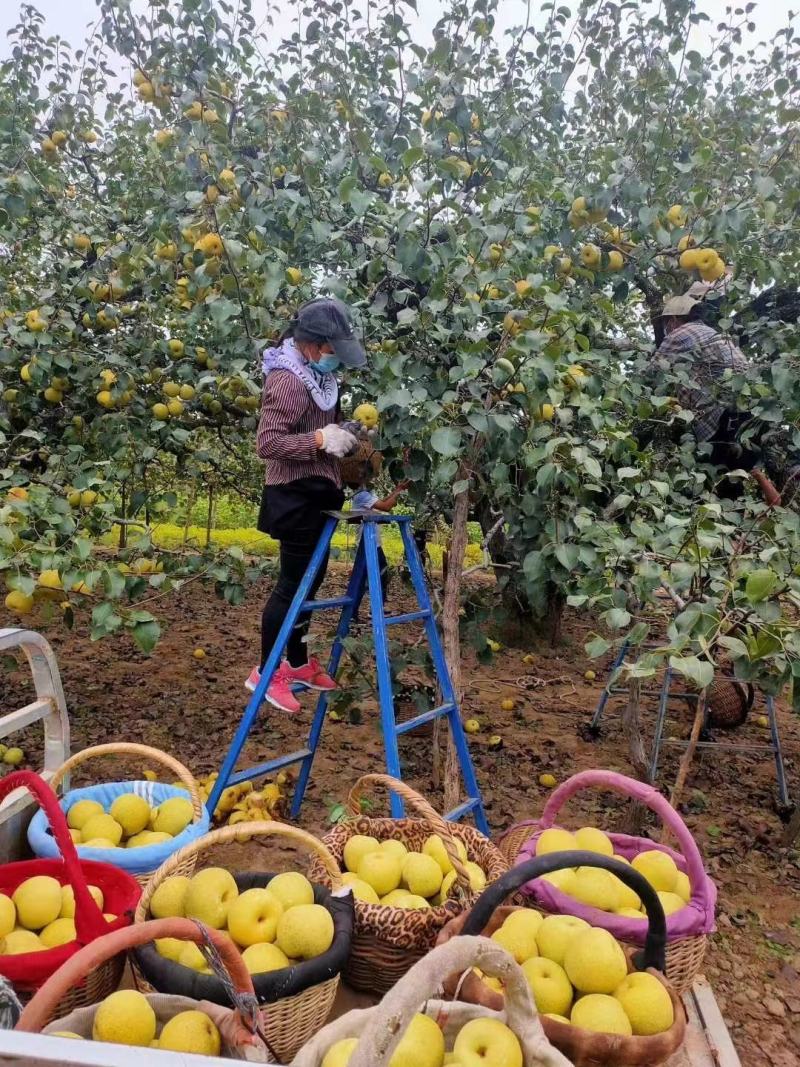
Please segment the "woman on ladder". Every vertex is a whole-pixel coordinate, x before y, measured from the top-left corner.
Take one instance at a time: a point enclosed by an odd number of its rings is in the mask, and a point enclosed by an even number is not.
[[[322,532],[327,511],[340,509],[344,500],[339,460],[357,449],[359,439],[338,424],[340,413],[337,381],[333,372],[342,367],[356,369],[367,363],[364,349],[354,334],[348,307],[336,298],[318,298],[301,306],[276,345],[263,353],[264,386],[257,438],[257,455],[266,461],[266,474],[257,529],[279,540],[279,578],[262,612],[261,659],[244,684],[253,692]],[[307,656],[306,639],[310,620],[308,614],[299,617],[287,643],[287,656],[273,676],[264,698],[277,708],[294,714],[301,708],[291,689],[298,684],[319,691],[335,689],[335,683],[316,660]],[[326,557],[307,595],[312,600],[324,577],[327,566]]]

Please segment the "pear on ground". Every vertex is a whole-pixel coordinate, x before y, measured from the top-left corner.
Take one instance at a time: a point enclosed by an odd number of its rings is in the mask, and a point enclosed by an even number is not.
[[[62,903],[61,885],[55,878],[45,875],[39,875],[27,879],[17,887],[12,896],[12,900],[16,910],[17,922],[27,930],[38,931],[59,917]]]
[[[456,1037],[453,1049],[459,1063],[464,1067],[523,1067],[523,1053],[519,1040],[510,1028],[498,1019],[489,1017],[472,1019],[463,1026]]]
[[[578,917],[569,915],[549,915],[544,917],[542,922],[537,931],[536,937],[539,954],[553,961],[562,965],[568,947],[576,935],[589,929],[589,924],[584,920]]]
[[[283,951],[275,944],[264,943],[262,944],[253,944],[244,949],[242,953],[242,958],[248,970],[252,974],[264,973],[285,968],[290,966],[290,961]]]
[[[553,1014],[565,1016],[569,1013],[573,999],[573,988],[563,968],[558,964],[541,956],[536,956],[525,961],[522,965],[522,969],[532,993],[538,1014]]]
[[[370,885],[381,898],[399,886],[402,878],[403,863],[400,857],[381,850],[377,850],[367,854],[361,859],[356,873],[360,879]]]
[[[405,857],[402,867],[402,880],[412,894],[419,895],[425,898],[433,896],[440,890],[444,876],[441,868],[435,859],[428,855],[417,852],[411,852]]]
[[[300,873],[291,871],[278,874],[268,883],[268,891],[279,900],[284,911],[296,906],[314,903],[314,889],[308,879]]]
[[[350,886],[352,890],[354,898],[366,903],[379,904],[379,897],[373,888],[356,875],[350,872],[346,872],[342,877],[343,883]]]
[[[659,850],[647,850],[636,855],[632,861],[632,865],[651,885],[656,891],[673,892],[677,881],[678,869],[673,859],[666,853]]]
[[[588,1031],[632,1036],[631,1024],[620,1003],[612,996],[601,994],[589,994],[578,999],[573,1007],[570,1018],[572,1025]]]
[[[590,928],[579,932],[571,941],[564,956],[564,969],[572,985],[581,993],[612,994],[624,979],[627,973],[627,962],[621,946],[608,931],[598,928]]]
[[[61,888],[61,908],[59,918],[74,918],[76,907],[75,903],[74,890],[71,885],[63,885]],[[102,910],[104,906],[104,896],[102,891],[99,887],[90,884],[88,887],[90,894],[99,908]]]
[[[614,997],[618,1000],[629,1020],[634,1035],[647,1036],[667,1031],[674,1023],[674,1011],[670,995],[662,983],[653,975],[646,972],[634,972],[626,977],[614,992]]]
[[[614,852],[613,844],[606,833],[594,827],[582,827],[574,833],[576,847],[582,850],[589,851],[608,856],[612,856]]]
[[[568,831],[553,827],[543,831],[537,840],[536,847],[536,856],[577,849],[574,836]]]
[[[297,906],[283,913],[278,922],[275,941],[280,949],[291,959],[310,959],[321,955],[330,948],[334,937],[334,924],[330,913],[321,905],[313,904]]]
[[[125,837],[133,836],[145,829],[148,825],[150,817],[150,806],[144,798],[134,793],[125,793],[116,798],[109,809],[109,813],[121,826]]]
[[[159,1048],[163,1050],[217,1057],[220,1053],[221,1045],[220,1033],[213,1021],[203,1011],[189,1010],[177,1014],[165,1023],[159,1036]]]
[[[368,835],[354,835],[348,839],[345,845],[343,855],[345,865],[348,871],[356,873],[359,865],[364,856],[379,849],[381,845],[376,838]]]
[[[92,1034],[93,1040],[135,1046],[149,1046],[156,1034],[156,1017],[153,1009],[143,994],[135,990],[126,989],[114,992],[104,999],[98,1007],[94,1017]]]
[[[180,875],[174,875],[165,879],[154,891],[150,901],[150,914],[152,918],[159,919],[171,917],[185,917],[185,908],[186,898],[191,881],[188,876]]]
[[[197,919],[216,929],[222,929],[226,924],[229,907],[238,895],[238,887],[230,872],[222,868],[212,867],[201,870],[193,876],[184,901],[185,913],[186,917]]]
[[[388,1067],[442,1067],[445,1050],[445,1040],[441,1029],[434,1019],[419,1013],[413,1016],[399,1043],[390,1058]]]

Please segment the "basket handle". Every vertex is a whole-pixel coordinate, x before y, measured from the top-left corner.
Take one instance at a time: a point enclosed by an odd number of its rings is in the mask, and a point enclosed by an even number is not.
[[[16,1028],[20,1031],[38,1033],[49,1021],[63,996],[98,966],[130,948],[162,938],[171,938],[203,944],[207,936],[219,954],[230,976],[235,991],[240,994],[255,996],[251,977],[236,946],[227,935],[186,918],[172,917],[128,926],[106,934],[83,948],[66,962],[44,983],[25,1007]]]
[[[477,966],[486,974],[499,978],[504,983],[506,1020],[512,1031],[531,1034],[531,1043],[538,1042],[538,1047],[526,1051],[537,1053],[535,1063],[541,1067],[569,1067],[570,1061],[549,1045],[536,1011],[528,984],[520,967],[506,950],[485,937],[459,936],[435,948],[415,964],[368,1014],[366,1023],[348,1067],[385,1067],[389,1062],[411,1019],[427,998],[434,996],[449,976]]]
[[[663,824],[674,834],[687,867],[687,871],[693,898],[712,908],[714,903],[709,897],[703,860],[693,836],[677,811],[654,787],[616,772],[598,769],[579,772],[557,787],[547,801],[538,824],[538,829],[543,830],[553,826],[557,815],[565,803],[578,792],[587,788],[597,787],[609,790],[642,803],[657,815]]]
[[[511,894],[527,882],[557,870],[582,866],[602,868],[615,875],[639,896],[645,908],[648,921],[648,929],[643,951],[634,955],[634,962],[638,970],[654,969],[665,973],[666,920],[662,905],[654,889],[637,870],[610,857],[586,851],[573,850],[546,854],[518,864],[502,875],[483,892],[471,909],[462,928],[463,934],[481,934],[496,908]]]
[[[374,773],[364,775],[357,780],[351,789],[347,799],[347,806],[351,815],[356,816],[361,814],[360,802],[363,794],[368,787],[376,785],[382,786],[389,792],[394,792],[421,817],[429,823],[442,840],[448,857],[456,873],[456,882],[464,895],[469,895],[471,890],[470,877],[455,847],[449,824],[432,806],[425,798],[402,781],[386,774]]]
[[[233,842],[242,834],[261,837],[284,837],[316,853],[321,861],[330,880],[332,889],[336,891],[342,887],[341,874],[335,858],[323,843],[304,830],[279,822],[254,821],[250,823],[239,823],[233,826],[224,826],[198,838],[174,853],[151,876],[141,895],[135,915],[135,923],[139,924],[146,921],[152,896],[160,884],[184,865],[185,861],[213,846]]]
[[[189,770],[180,762],[170,755],[156,748],[132,742],[119,742],[93,746],[75,753],[54,772],[51,781],[52,789],[56,790],[68,773],[81,764],[96,757],[111,756],[136,755],[160,764],[168,769],[186,786],[192,801],[194,822],[200,821],[204,808],[195,779]]]
[[[36,800],[46,816],[63,861],[69,883],[73,889],[75,900],[75,925],[78,942],[86,944],[107,933],[108,927],[101,910],[89,892],[88,885],[77,851],[69,833],[65,817],[55,794],[48,784],[37,774],[31,771],[24,770],[11,773],[0,780],[0,802],[17,788],[26,788]]]

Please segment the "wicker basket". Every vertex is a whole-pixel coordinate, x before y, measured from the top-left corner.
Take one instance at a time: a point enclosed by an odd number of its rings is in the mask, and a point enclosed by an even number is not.
[[[687,990],[700,970],[714,922],[716,888],[704,869],[702,858],[692,835],[678,813],[656,789],[641,782],[610,771],[593,770],[579,773],[558,787],[551,795],[538,822],[521,824],[507,832],[500,846],[508,849],[509,841],[515,849],[514,863],[518,864],[534,856],[538,837],[546,829],[552,827],[561,808],[569,798],[584,788],[598,787],[611,790],[645,805],[656,813],[677,839],[680,849],[679,853],[646,838],[614,833],[609,834],[616,853],[629,860],[642,851],[658,849],[670,855],[678,867],[688,875],[692,897],[685,907],[667,917],[666,978],[680,994]],[[646,920],[614,915],[583,905],[548,882],[540,880],[523,885],[521,892],[526,903],[549,912],[576,914],[594,925],[609,930],[619,941],[639,946],[644,944],[647,928]],[[515,848],[518,834],[525,836],[522,846]]]
[[[53,877],[63,885],[72,885],[75,897],[75,921],[77,937],[75,941],[43,951],[0,957],[0,973],[12,982],[20,999],[26,1001],[67,961],[85,947],[109,932],[130,926],[141,889],[130,875],[113,866],[78,857],[56,796],[37,774],[26,770],[7,775],[0,782],[0,802],[15,789],[27,788],[38,801],[49,821],[62,858],[25,860],[0,866],[0,892],[11,896],[18,886],[28,878],[41,875]],[[118,987],[125,964],[125,953],[117,953],[85,973],[83,981],[65,987],[62,999],[54,1008],[61,1015],[105,996]],[[107,910],[119,917],[108,923],[88,890],[90,883],[102,890]]]
[[[381,469],[383,460],[382,453],[376,450],[370,437],[360,440],[358,450],[352,455],[338,460],[344,484],[352,488],[361,486],[364,482],[366,476],[377,476]]]
[[[223,1058],[256,1060],[269,1063],[266,1046],[255,1034],[257,1019],[253,984],[237,948],[229,938],[194,921],[175,917],[133,926],[106,935],[78,952],[49,979],[23,1011],[15,1030],[31,1033],[50,1033],[60,1030],[72,1031],[90,1039],[97,1003],[82,1007],[49,1023],[57,1005],[63,1004],[66,991],[73,985],[80,982],[104,960],[124,955],[126,950],[151,939],[169,937],[207,945],[211,964],[226,981],[231,989],[235,1010],[217,1005],[201,1004],[188,998],[154,994],[148,997],[160,1025],[182,1011],[198,1009],[210,1016],[221,1032]]]
[[[744,724],[752,707],[754,699],[753,685],[724,676],[714,679],[706,694],[707,713],[709,724],[718,729],[734,729]]]
[[[176,838],[174,844],[157,845],[129,851],[125,849],[103,850],[92,850],[92,855],[128,870],[142,886],[146,885],[153,873],[164,861],[170,850],[178,850],[192,839],[208,831],[209,817],[199,793],[196,781],[188,769],[174,757],[156,748],[136,743],[120,742],[90,747],[75,754],[56,770],[50,783],[55,791],[70,772],[90,760],[105,756],[123,757],[134,756],[155,763],[168,770],[182,783],[189,795],[193,808],[193,822]],[[131,781],[64,793],[60,800],[63,808],[66,804],[66,811],[77,799],[96,799],[103,803],[103,790],[110,790],[117,793],[127,791],[139,793],[151,802],[156,792],[169,788],[170,794],[179,795],[177,790],[146,781]],[[191,874],[194,868],[194,857],[188,857],[185,862],[185,869],[176,873]],[[35,822],[31,832],[31,845],[39,855],[35,837],[39,824]],[[150,867],[143,873],[137,870],[143,862]]]
[[[666,924],[662,906],[655,892],[637,871],[606,856],[578,851],[548,854],[525,862],[512,869],[481,896],[470,913],[453,920],[441,933],[438,943],[443,944],[462,935],[482,935],[488,938],[500,927],[510,913],[519,909],[502,905],[522,884],[555,870],[578,866],[593,866],[611,871],[638,894],[646,906],[648,927],[644,949],[636,956],[632,949],[627,952],[629,971],[646,970],[659,980],[668,991],[673,1006],[674,1020],[669,1030],[650,1036],[623,1036],[591,1032],[563,1024],[546,1016],[541,1017],[541,1023],[550,1042],[568,1057],[575,1067],[655,1067],[666,1062],[684,1043],[686,1027],[686,1015],[678,994],[663,975],[665,960]],[[471,969],[454,974],[444,983],[445,995],[458,1000],[481,1005],[494,1011],[505,1010],[504,995],[489,988]]]
[[[289,1062],[301,1046],[323,1026],[333,1005],[339,983],[339,974],[349,953],[349,932],[352,928],[352,903],[350,894],[335,901],[336,907],[350,918],[350,923],[338,923],[337,938],[345,941],[334,944],[322,960],[321,968],[329,977],[287,995],[267,998],[257,976],[255,983],[261,1007],[261,1025],[271,1048],[283,1063]],[[147,921],[152,894],[166,878],[182,872],[184,862],[213,847],[234,842],[241,836],[262,838],[279,837],[312,851],[325,874],[329,887],[337,892],[343,888],[337,863],[324,844],[303,830],[277,822],[258,821],[220,828],[195,841],[165,863],[153,876],[140,899],[135,918],[137,924]],[[203,998],[220,1003],[225,993],[216,979],[194,974],[195,987]],[[269,972],[269,986],[281,985],[289,989],[303,983],[291,982],[292,976],[302,976],[302,968],[310,968],[307,963],[284,970]],[[145,992],[154,991],[154,987],[143,972],[144,952],[155,952],[154,948],[132,952],[131,959],[136,984]],[[160,971],[163,976],[161,992],[174,993],[176,989],[167,987],[187,969],[172,961],[163,960]],[[266,886],[273,875],[250,873],[237,877],[247,889],[254,885]],[[330,906],[328,891],[315,886],[315,900]],[[151,979],[154,973],[151,967],[147,973]],[[333,916],[336,925],[338,912]],[[325,957],[330,961],[326,967]]]
[[[415,911],[355,900],[355,931],[350,959],[345,975],[346,982],[356,989],[375,994],[385,993],[432,947],[441,928],[462,910],[473,897],[468,874],[459,857],[453,840],[455,836],[465,844],[468,856],[484,869],[488,882],[492,882],[507,870],[507,864],[489,840],[472,827],[448,823],[417,793],[403,782],[384,774],[369,774],[359,779],[350,792],[347,803],[349,818],[329,832],[323,840],[341,867],[347,840],[356,834],[371,835],[380,840],[397,839],[411,850],[420,851],[428,836],[435,833],[441,837],[456,873],[455,896],[440,906]],[[360,815],[362,795],[366,788],[377,784],[401,797],[421,818],[377,818]],[[325,881],[326,874],[315,860],[310,872],[312,879]]]

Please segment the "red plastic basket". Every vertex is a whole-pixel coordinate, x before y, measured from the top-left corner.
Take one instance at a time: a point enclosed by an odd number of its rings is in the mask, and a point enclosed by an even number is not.
[[[65,962],[84,946],[110,932],[131,925],[141,889],[134,877],[112,865],[79,859],[55,794],[39,776],[29,771],[19,771],[4,777],[0,782],[0,802],[15,789],[26,788],[36,798],[47,817],[62,855],[62,859],[35,859],[0,865],[0,892],[11,896],[21,883],[34,876],[49,875],[64,885],[71,884],[75,897],[76,940],[58,947],[20,955],[0,955],[0,973],[11,981],[21,998],[26,1001]],[[81,1005],[94,1003],[118,987],[126,956],[122,953],[103,963],[67,993],[55,1013],[61,1016]],[[103,891],[105,912],[118,916],[114,922],[107,922],[87,888],[91,883]]]

